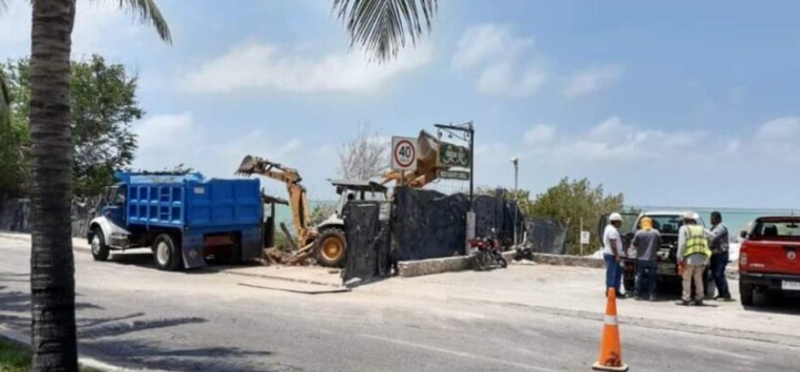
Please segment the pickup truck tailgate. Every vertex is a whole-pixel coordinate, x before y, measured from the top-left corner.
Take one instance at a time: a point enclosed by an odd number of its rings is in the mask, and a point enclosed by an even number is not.
[[[767,240],[762,240],[758,241],[748,241],[744,243],[742,252],[746,254],[746,264],[743,264],[742,270],[783,274],[789,274],[800,275],[800,242],[777,241]]]

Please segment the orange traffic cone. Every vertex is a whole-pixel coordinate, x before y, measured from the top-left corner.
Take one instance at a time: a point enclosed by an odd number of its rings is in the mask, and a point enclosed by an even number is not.
[[[599,371],[618,371],[625,372],[630,369],[622,360],[622,354],[621,341],[619,333],[616,303],[616,290],[611,287],[608,291],[608,302],[599,359],[592,369]]]

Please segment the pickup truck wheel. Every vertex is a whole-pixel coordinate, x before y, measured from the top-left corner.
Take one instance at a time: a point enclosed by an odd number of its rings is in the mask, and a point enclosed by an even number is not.
[[[329,228],[322,231],[316,239],[316,255],[317,261],[321,266],[328,267],[341,267],[344,262],[347,245],[344,231],[337,228]]]
[[[180,252],[177,248],[171,236],[165,233],[158,236],[153,243],[153,253],[158,269],[168,271],[176,271],[180,269],[182,261],[182,257]]]
[[[97,261],[103,262],[107,261],[110,255],[110,248],[106,245],[104,236],[102,230],[96,227],[92,231],[92,238],[90,242],[91,246],[91,252],[94,260]]]
[[[754,300],[754,291],[755,289],[753,285],[750,285],[740,282],[739,286],[740,292],[741,302],[743,306],[753,306]]]

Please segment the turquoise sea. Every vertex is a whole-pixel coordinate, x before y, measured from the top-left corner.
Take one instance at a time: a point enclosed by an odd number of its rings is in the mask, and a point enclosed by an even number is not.
[[[798,210],[784,209],[758,209],[736,208],[710,208],[706,207],[700,208],[694,207],[670,207],[648,206],[637,206],[636,208],[644,211],[651,210],[666,210],[685,211],[690,210],[700,214],[707,224],[710,222],[710,214],[714,211],[719,211],[723,217],[723,221],[732,233],[738,236],[739,232],[745,230],[751,222],[760,217],[769,216],[795,215],[800,213]]]

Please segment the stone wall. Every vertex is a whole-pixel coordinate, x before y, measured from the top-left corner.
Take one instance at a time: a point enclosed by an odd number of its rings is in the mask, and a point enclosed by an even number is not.
[[[10,199],[0,205],[0,230],[6,231],[25,232],[31,232],[33,218],[31,204],[29,199]],[[73,200],[72,205],[72,235],[75,237],[86,237],[89,222],[97,215],[102,198],[98,195],[97,197],[83,198]]]

